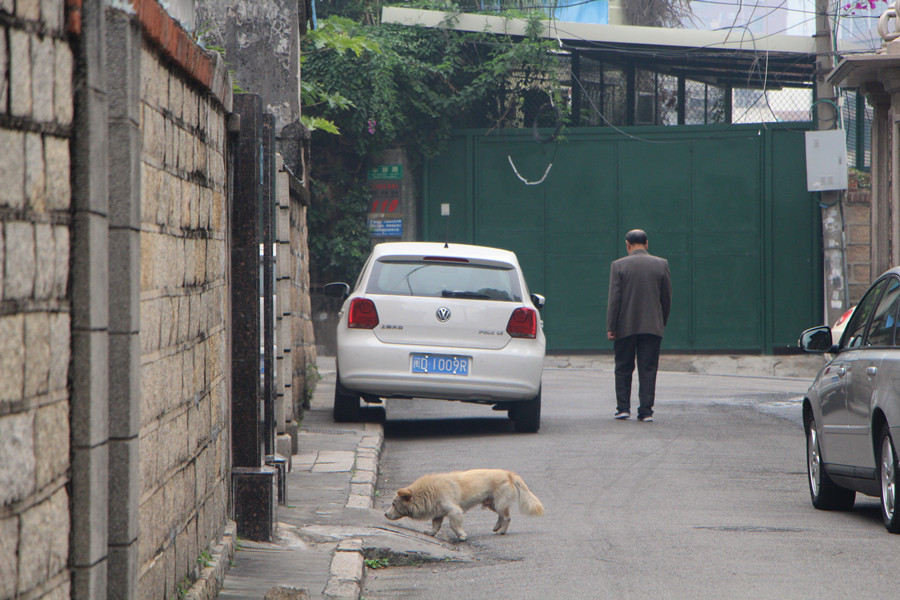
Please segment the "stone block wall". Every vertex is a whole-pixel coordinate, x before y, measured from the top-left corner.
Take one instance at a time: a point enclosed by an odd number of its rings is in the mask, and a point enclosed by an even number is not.
[[[846,249],[848,297],[848,306],[855,306],[859,301],[874,279],[882,273],[872,273],[872,256],[871,190],[867,188],[849,191],[844,200],[842,208],[844,217],[844,241]]]
[[[197,556],[222,534],[227,510],[230,439],[227,372],[226,163],[225,106],[188,72],[165,56],[165,49],[145,40],[140,55],[141,206],[140,215],[140,444],[139,589],[141,599],[170,597],[196,566]]]
[[[198,576],[205,598],[214,596],[228,557],[217,560],[217,568],[199,569],[197,558],[205,550],[220,556],[230,548],[231,396],[229,287],[229,157],[225,118],[232,111],[231,81],[221,56],[204,52],[166,11],[161,0],[0,0],[0,600],[113,597],[154,599],[176,597]],[[305,239],[291,232],[292,275],[306,272]],[[291,197],[291,224],[305,231],[305,214],[296,210]],[[305,338],[294,333],[292,348],[312,346],[311,330]],[[308,298],[308,278],[289,283]],[[303,370],[316,356],[301,353]],[[309,320],[308,305],[298,318]]]
[[[0,598],[69,598],[71,582],[68,570],[70,517],[67,483],[70,464],[69,417],[70,306],[68,299],[71,218],[70,159],[69,142],[73,119],[73,55],[65,36],[64,0],[0,0]]]
[[[313,325],[311,304],[307,220],[306,222],[307,206],[301,201],[303,197],[292,194],[290,198],[289,218],[290,222],[290,253],[292,316],[291,332],[292,340],[291,348],[293,403],[294,410],[293,419],[298,420],[303,409],[308,408],[307,390],[314,388],[318,376],[314,369],[317,358],[317,350]]]

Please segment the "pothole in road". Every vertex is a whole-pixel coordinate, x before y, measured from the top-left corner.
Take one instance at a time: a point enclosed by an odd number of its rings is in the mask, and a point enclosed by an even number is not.
[[[461,558],[445,557],[438,557],[431,554],[416,552],[400,552],[385,548],[365,547],[363,553],[366,567],[370,569],[377,570],[392,567],[399,567],[420,566],[427,563],[436,563],[467,562],[467,559]]]

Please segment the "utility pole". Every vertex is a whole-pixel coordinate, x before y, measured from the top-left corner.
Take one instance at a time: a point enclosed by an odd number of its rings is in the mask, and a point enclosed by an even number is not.
[[[833,324],[847,307],[846,261],[842,213],[840,205],[841,194],[839,190],[821,191],[821,213],[823,252],[824,324]],[[830,0],[816,0],[816,100],[817,130],[829,130],[837,128],[839,115],[837,109],[835,87],[825,80],[834,67],[834,42],[832,32],[832,19],[829,14]]]

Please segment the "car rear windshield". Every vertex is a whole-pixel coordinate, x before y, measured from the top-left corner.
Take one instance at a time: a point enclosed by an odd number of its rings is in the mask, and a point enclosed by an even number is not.
[[[522,295],[515,269],[511,267],[488,266],[445,262],[433,262],[387,260],[375,262],[366,289],[366,293],[375,294],[453,298],[521,302]]]

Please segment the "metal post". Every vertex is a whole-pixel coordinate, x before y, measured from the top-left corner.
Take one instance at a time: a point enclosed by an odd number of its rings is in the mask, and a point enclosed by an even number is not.
[[[261,269],[263,300],[264,379],[263,383],[264,419],[263,433],[264,449],[267,456],[274,453],[275,420],[274,401],[275,397],[274,374],[275,359],[274,352],[274,306],[273,299],[274,289],[273,270],[274,266],[273,255],[274,231],[274,196],[275,144],[274,139],[275,119],[273,115],[268,114],[263,116],[263,135],[262,139],[263,189],[261,201],[261,222],[263,257]]]
[[[573,80],[571,87],[572,91],[572,112],[570,118],[572,126],[581,126],[581,120],[582,96],[583,95],[580,62],[580,56],[577,51],[573,50],[571,56],[571,76]]]
[[[234,96],[234,109],[241,117],[241,130],[235,147],[235,174],[232,229],[232,322],[233,326],[232,383],[233,416],[232,443],[234,467],[260,467],[263,463],[262,440],[259,433],[260,410],[259,377],[260,312],[259,307],[259,264],[260,200],[262,189],[260,157],[261,151],[262,109],[259,95],[241,94]]]
[[[232,199],[231,240],[232,406],[232,503],[238,536],[257,541],[271,541],[274,532],[276,468],[263,465],[264,429],[265,422],[260,399],[259,352],[260,335],[259,278],[259,255],[264,177],[262,138],[262,108],[260,96],[252,94],[234,95],[234,111],[240,115],[240,132],[236,140],[234,155],[234,189]]]

